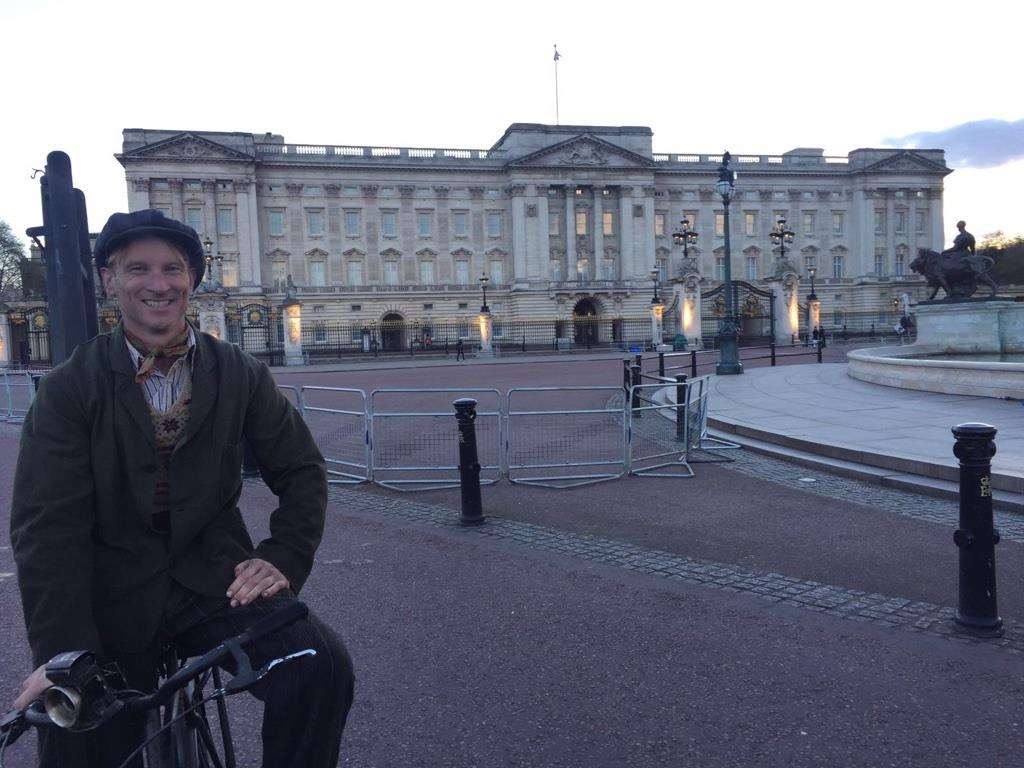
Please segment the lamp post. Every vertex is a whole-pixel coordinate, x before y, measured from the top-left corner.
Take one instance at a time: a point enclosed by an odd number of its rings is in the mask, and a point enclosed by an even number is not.
[[[486,290],[489,279],[486,274],[482,274],[479,280],[482,287],[483,295],[482,303],[478,320],[480,335],[480,348],[479,355],[483,357],[489,357],[493,355],[492,337],[493,319],[486,298]]]
[[[650,272],[653,283],[653,296],[651,302],[652,342],[653,349],[657,349],[663,343],[662,322],[664,307],[664,303],[658,294],[660,272],[656,266]]]
[[[212,251],[213,245],[213,241],[207,236],[203,242],[207,272],[206,279],[210,287],[222,287],[222,267],[224,256],[218,252],[215,256]],[[215,273],[213,266],[215,260],[219,270]]]
[[[680,221],[680,230],[673,234],[674,244],[683,246],[684,252],[684,260],[689,267],[688,246],[697,242],[699,234],[691,228],[689,220],[685,218]]]
[[[795,233],[787,228],[786,218],[779,217],[776,225],[769,233],[772,244],[780,248],[780,261],[785,259],[786,248],[786,244],[792,244],[795,236]]]
[[[719,323],[719,337],[721,352],[721,358],[716,368],[717,375],[730,375],[743,373],[743,367],[738,358],[737,339],[738,326],[736,321],[731,270],[731,256],[729,206],[735,191],[735,173],[729,169],[730,154],[727,150],[723,155],[723,162],[719,169],[719,177],[716,183],[716,190],[722,198],[724,209],[724,271],[725,313]]]
[[[483,296],[482,300],[481,313],[489,313],[489,308],[487,304],[486,291],[489,278],[486,274],[482,274],[483,275],[478,279],[482,287]]]

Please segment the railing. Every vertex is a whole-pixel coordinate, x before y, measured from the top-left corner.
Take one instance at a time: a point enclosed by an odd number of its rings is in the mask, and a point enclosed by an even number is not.
[[[636,354],[631,358],[623,359],[623,387],[627,388],[654,382],[664,384],[672,383],[668,375],[683,372],[695,379],[701,372],[708,373],[710,367],[717,365],[719,351],[714,349],[680,351],[678,352],[659,352],[655,355]],[[751,362],[769,359],[771,368],[777,365],[781,359],[814,356],[817,363],[822,363],[822,351],[826,345],[822,340],[812,340],[807,351],[792,351],[800,347],[777,345],[773,342],[763,346],[740,347],[737,351],[740,362]],[[656,361],[656,368],[643,369],[644,361],[649,362]],[[671,364],[674,360],[679,360],[679,364]],[[748,354],[753,352],[762,354]]]
[[[478,149],[399,147],[343,145],[276,144],[258,143],[255,145],[257,156],[269,158],[306,158],[310,157],[337,158],[405,158],[423,160],[485,160],[494,159],[504,155],[504,150],[497,151]]]
[[[739,155],[732,158],[737,165],[752,165],[767,166],[776,165],[849,165],[849,158],[840,156],[802,155]],[[654,161],[658,163],[685,164],[721,164],[723,155],[711,154],[658,153],[653,155]]]
[[[413,293],[424,292],[428,293],[447,292],[480,292],[480,284],[406,284],[384,285],[336,285],[314,286],[296,286],[295,290],[299,293],[307,294],[330,293],[358,293],[362,292],[377,293]],[[510,289],[510,284],[497,284],[490,286],[490,290],[499,291]],[[285,286],[274,286],[271,292],[284,293]]]

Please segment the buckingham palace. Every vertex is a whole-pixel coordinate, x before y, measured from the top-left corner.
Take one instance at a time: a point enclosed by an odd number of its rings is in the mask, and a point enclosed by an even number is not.
[[[481,277],[487,277],[489,307],[499,321],[593,316],[611,319],[647,316],[656,282],[680,324],[687,289],[699,299],[723,279],[725,219],[722,200],[714,191],[721,155],[653,151],[651,128],[639,126],[576,126],[515,123],[488,149],[289,144],[278,134],[125,129],[119,161],[125,168],[129,209],[157,208],[195,228],[209,245],[229,304],[279,306],[287,292],[302,302],[304,323],[435,322],[473,318],[480,306]],[[943,249],[942,188],[947,168],[942,150],[856,149],[843,156],[827,156],[818,148],[797,148],[779,155],[732,154],[737,190],[729,208],[732,277],[794,303],[805,301],[814,271],[823,324],[860,313],[888,311],[894,297],[919,295],[924,284],[908,270],[917,248]],[[779,247],[769,236],[782,218],[793,236]],[[685,248],[672,238],[684,221],[697,236]]]

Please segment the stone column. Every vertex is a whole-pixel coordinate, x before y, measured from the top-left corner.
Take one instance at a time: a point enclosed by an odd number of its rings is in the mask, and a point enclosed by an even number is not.
[[[10,326],[9,319],[6,308],[0,310],[0,366],[5,366],[10,364],[13,358]]]
[[[654,225],[655,209],[654,204],[655,188],[650,186],[643,187],[644,224],[643,243],[644,252],[639,264],[634,263],[634,275],[639,277],[648,274],[649,270],[657,266],[656,261],[656,242]]]
[[[259,230],[259,211],[257,199],[257,185],[254,180],[250,180],[248,187],[248,200],[250,215],[249,240],[250,268],[250,285],[258,290],[262,286],[260,241]]]
[[[131,212],[139,210],[148,209],[150,205],[149,193],[150,187],[150,180],[143,178],[129,179],[128,185],[129,211]]]
[[[594,184],[593,189],[594,263],[592,271],[593,279],[603,279],[604,249],[603,214],[603,186]]]
[[[171,218],[180,221],[184,221],[183,188],[184,184],[182,179],[169,179],[169,185],[171,192]]]
[[[525,187],[521,185],[512,185],[507,189],[512,198],[512,238],[513,274],[510,282],[515,289],[520,284],[525,287],[527,276],[527,238],[525,201],[524,197]]]
[[[886,245],[885,250],[885,276],[888,278],[891,274],[891,265],[894,258],[895,250],[895,212],[894,189],[885,189],[886,201],[886,234],[885,241]]]
[[[302,342],[302,330],[301,303],[293,296],[287,296],[282,306],[282,319],[284,327],[284,344],[285,362],[286,366],[303,365],[304,361]]]
[[[207,235],[213,243],[213,252],[219,251],[219,237],[217,220],[216,179],[203,179],[202,184],[204,200],[204,219]]]
[[[619,276],[620,280],[629,280],[634,272],[633,263],[633,230],[632,207],[632,186],[621,186],[618,188],[619,196],[620,220],[620,255]]]
[[[245,180],[235,180],[234,185],[236,199],[237,221],[237,231],[236,236],[239,249],[238,259],[239,281],[239,286],[251,286],[253,282],[253,257],[250,238],[251,216],[248,191],[251,184]]]
[[[212,290],[208,292],[197,293],[195,299],[199,312],[200,330],[220,340],[227,340],[225,313],[225,294],[218,290]]]
[[[570,184],[565,187],[565,216],[566,220],[565,225],[566,263],[564,267],[564,280],[571,280],[570,275],[575,275],[577,262],[576,247],[575,206],[574,202],[575,192],[575,185]]]
[[[917,189],[908,190],[909,198],[909,206],[907,228],[907,242],[909,250],[904,265],[904,274],[909,273],[909,263],[915,258],[918,245],[917,220]]]
[[[539,277],[550,279],[549,271],[550,257],[550,238],[549,231],[550,227],[549,208],[548,202],[549,198],[547,186],[541,185],[537,187],[537,225],[538,229],[536,241],[538,245],[537,251],[536,273],[531,272],[530,277]]]
[[[875,243],[874,224],[875,190],[871,189],[863,189],[860,195],[860,234],[858,247],[856,271],[847,276],[856,278],[867,275],[873,267],[873,260]]]
[[[944,249],[944,243],[943,200],[942,195],[944,191],[940,188],[928,189],[929,205],[929,212],[931,235],[931,242],[930,249],[940,252]]]

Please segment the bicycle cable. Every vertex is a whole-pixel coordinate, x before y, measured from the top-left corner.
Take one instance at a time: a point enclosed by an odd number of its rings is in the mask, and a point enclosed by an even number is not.
[[[0,743],[0,768],[4,768],[5,762],[5,753],[8,743],[10,739],[11,731],[8,731],[4,736],[2,743]]]
[[[131,752],[117,768],[127,768],[132,759],[150,744],[157,737],[181,719],[203,705],[216,698],[223,695],[223,691],[219,689],[184,710],[165,724]],[[1,763],[0,768],[4,768]]]

